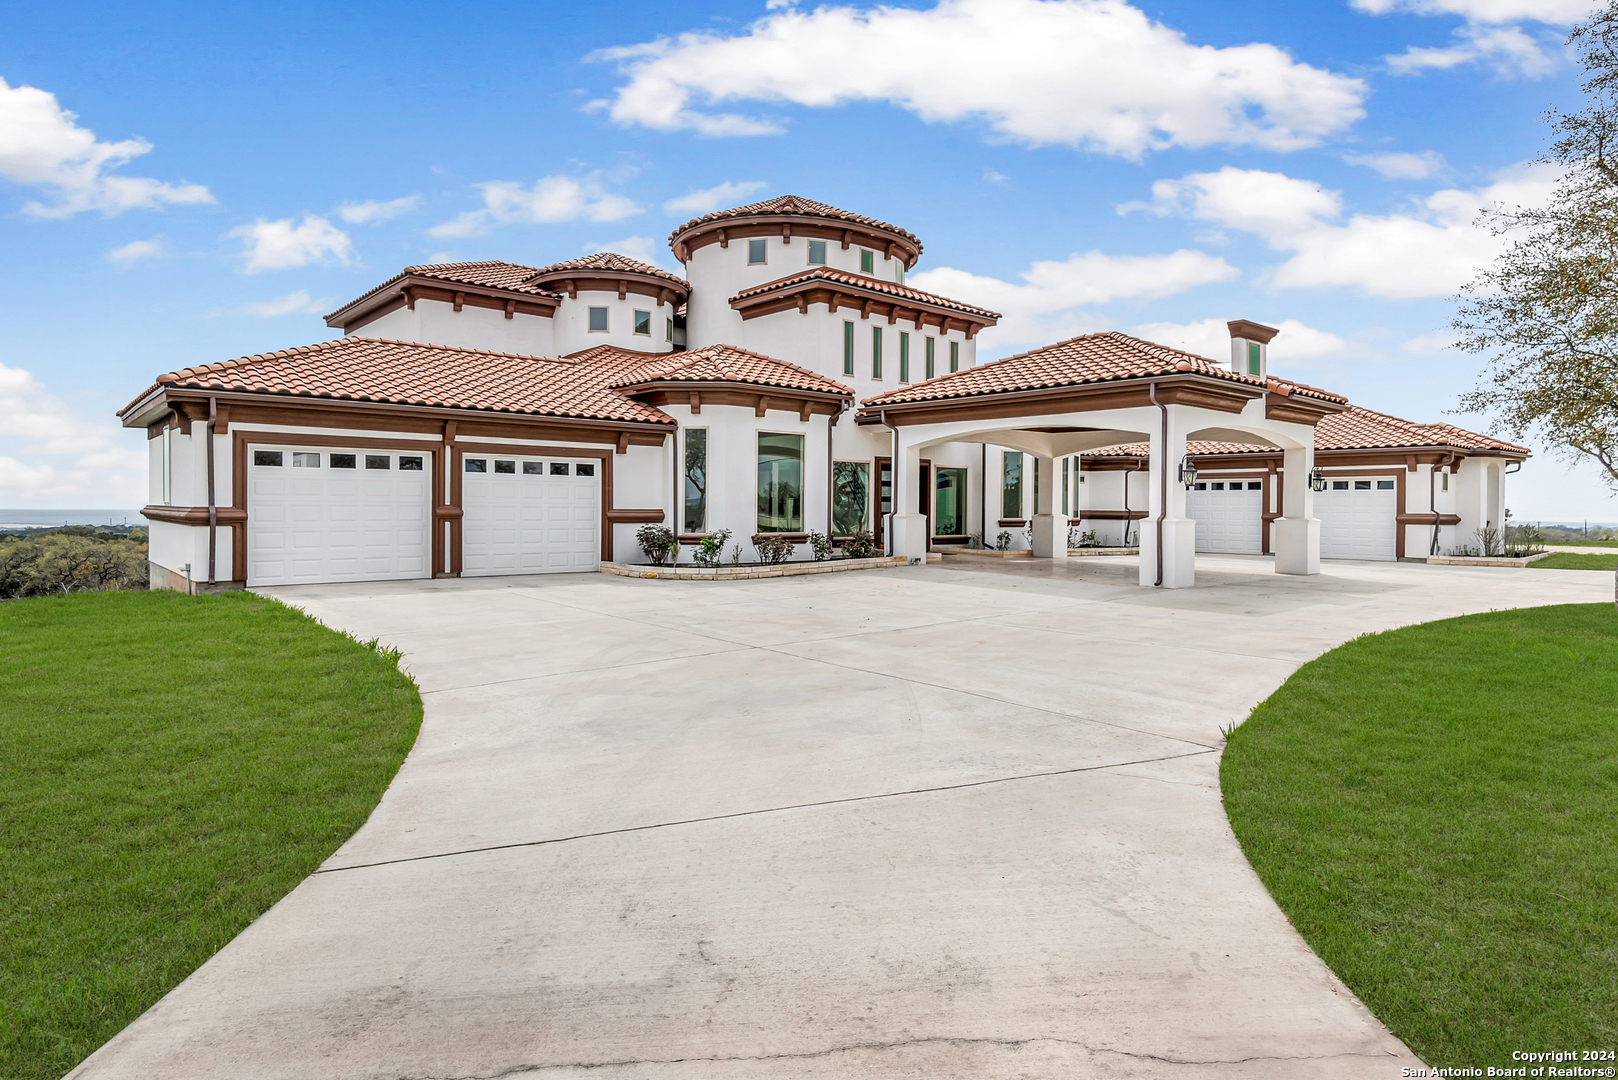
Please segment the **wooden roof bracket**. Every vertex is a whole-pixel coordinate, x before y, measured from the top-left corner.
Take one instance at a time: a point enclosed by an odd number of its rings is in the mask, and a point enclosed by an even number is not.
[[[728,248],[728,239],[727,230],[722,228],[717,230],[721,248]]]
[[[784,222],[782,226],[782,238],[784,244],[790,244],[791,234],[791,226],[790,222]]]
[[[624,431],[619,434],[616,449],[617,455],[623,455],[627,453],[630,439],[630,432]]]
[[[808,314],[808,301],[805,294],[799,293],[796,298],[799,312],[802,314]]]
[[[867,299],[862,307],[861,320],[866,320],[869,318],[874,302],[873,300]]]
[[[621,302],[626,299],[627,291],[627,279],[620,279],[618,285],[618,298]]]
[[[513,299],[508,299],[505,306],[504,316],[506,320],[511,320],[514,318],[516,301]]]
[[[416,298],[414,293],[411,288],[407,286],[402,290],[406,303],[408,309],[414,311]]]
[[[453,304],[453,311],[459,314],[463,309],[464,299],[465,293],[458,291],[454,293]]]
[[[853,235],[852,230],[844,230],[841,242],[841,249],[846,250],[850,247]]]
[[[701,409],[701,401],[700,392],[696,390],[690,391],[689,404],[691,415],[700,415]]]
[[[810,416],[812,401],[806,398],[802,403],[799,414],[800,422],[807,422]]]
[[[769,400],[767,396],[761,395],[758,400],[755,410],[755,417],[765,417]]]

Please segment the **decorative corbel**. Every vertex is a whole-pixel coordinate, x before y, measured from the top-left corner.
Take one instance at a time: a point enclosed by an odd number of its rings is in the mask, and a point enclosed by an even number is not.
[[[722,228],[718,230],[718,234],[721,248],[728,248],[728,237],[726,229]]]
[[[617,443],[616,452],[619,456],[627,453],[630,437],[630,433],[626,431],[620,433]]]
[[[510,320],[514,319],[516,301],[512,298],[506,302],[504,315],[505,319]]]
[[[691,390],[689,397],[689,404],[691,415],[699,415],[701,411],[701,403],[700,392],[696,390]]]
[[[755,417],[764,417],[766,414],[769,398],[766,396],[761,395],[758,400],[755,410]]]
[[[463,292],[458,291],[454,293],[453,304],[453,311],[457,313],[461,312],[463,308],[464,296]]]

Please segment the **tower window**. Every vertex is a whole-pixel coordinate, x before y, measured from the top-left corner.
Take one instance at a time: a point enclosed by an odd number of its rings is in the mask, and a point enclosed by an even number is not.
[[[753,239],[748,241],[748,265],[766,264],[766,239]]]
[[[861,270],[863,273],[870,274],[874,272],[874,252],[867,250],[862,250],[860,254],[861,264]]]
[[[808,244],[808,264],[813,265],[826,265],[826,242],[822,240],[810,240]]]
[[[608,332],[609,328],[608,307],[589,307],[588,312],[588,326],[589,332]]]

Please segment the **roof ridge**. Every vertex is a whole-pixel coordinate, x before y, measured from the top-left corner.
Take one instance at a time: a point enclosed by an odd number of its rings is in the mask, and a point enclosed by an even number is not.
[[[913,294],[959,310],[967,311],[998,319],[1002,317],[1001,313],[920,289],[901,282],[890,282],[861,273],[824,266],[814,266],[742,290],[729,299],[733,301],[805,280],[840,278],[858,285],[865,285],[878,292]]]

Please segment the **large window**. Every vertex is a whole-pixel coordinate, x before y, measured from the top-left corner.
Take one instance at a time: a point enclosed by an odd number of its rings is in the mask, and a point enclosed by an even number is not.
[[[760,533],[803,531],[803,476],[804,436],[797,434],[762,433],[758,433],[758,452],[757,525]]]
[[[1019,452],[1006,451],[1003,457],[1002,508],[1001,517],[1007,519],[1019,519],[1023,517],[1023,455]]]
[[[633,313],[633,333],[637,335],[644,335],[649,337],[651,333],[651,312],[637,309]]]
[[[706,519],[708,452],[708,430],[704,428],[686,428],[685,433],[684,478],[684,508],[682,520],[682,532],[690,534],[706,532]]]
[[[950,371],[955,372],[959,370],[960,355],[959,348],[959,342],[950,341]]]
[[[872,379],[880,381],[882,377],[882,328],[878,326],[872,326]]]
[[[608,332],[609,328],[608,307],[589,307],[588,312],[588,328],[590,332]]]
[[[835,461],[833,465],[833,531],[835,536],[848,536],[869,526],[869,487],[870,467],[869,462]]]
[[[855,340],[855,327],[853,321],[844,321],[844,339],[843,343],[844,359],[843,370],[845,375],[851,376],[855,374],[854,344]]]
[[[924,351],[925,357],[925,379],[932,379],[935,375],[935,349],[936,339],[928,335],[925,339]]]
[[[910,381],[909,349],[910,337],[909,333],[901,331],[899,335],[899,381],[904,382]]]
[[[967,470],[963,468],[952,468],[944,467],[937,470],[935,513],[935,531],[936,535],[960,536],[966,533]]]
[[[764,264],[766,260],[766,247],[767,241],[763,239],[753,239],[748,241],[748,265]]]
[[[807,245],[808,249],[808,264],[813,265],[826,265],[826,240],[810,240]]]

